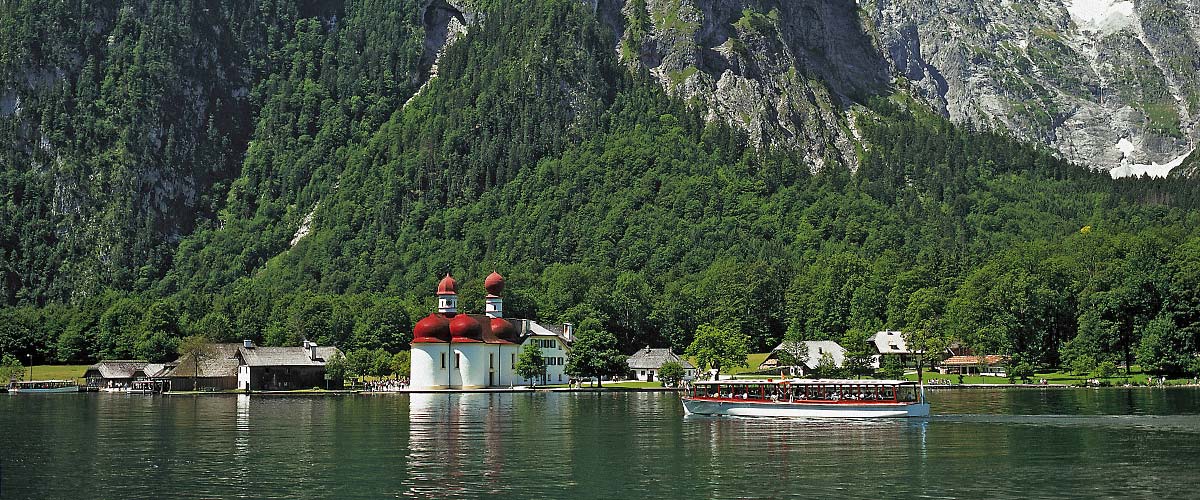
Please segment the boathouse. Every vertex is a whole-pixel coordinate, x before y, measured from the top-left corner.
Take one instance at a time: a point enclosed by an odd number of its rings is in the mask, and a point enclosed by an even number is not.
[[[247,339],[236,351],[237,373],[237,387],[242,390],[255,391],[295,390],[316,388],[341,389],[344,383],[340,380],[326,380],[326,363],[335,357],[344,356],[337,347],[319,347],[316,343],[306,341],[300,347],[259,347]]]
[[[953,356],[941,362],[940,370],[942,374],[979,375],[986,376],[1007,377],[1006,366],[1009,358],[999,355],[980,355],[978,356]]]
[[[669,348],[652,348],[648,346],[630,355],[627,360],[632,378],[641,381],[651,382],[655,380],[661,366],[669,362],[679,363],[684,369],[686,379],[694,378],[696,374],[696,368],[690,362],[674,353]]]
[[[174,363],[175,367],[156,378],[164,378],[169,381],[171,390],[180,391],[209,391],[232,390],[237,388],[238,374],[238,360],[237,353],[242,344],[210,344],[202,356],[181,358]]]
[[[133,380],[148,376],[143,369],[150,363],[140,360],[103,360],[88,367],[84,374],[87,386],[102,389],[119,389],[128,386]]]

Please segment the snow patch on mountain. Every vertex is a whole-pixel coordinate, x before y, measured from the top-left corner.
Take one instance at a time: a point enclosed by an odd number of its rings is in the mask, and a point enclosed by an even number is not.
[[[1065,5],[1072,18],[1081,31],[1099,32],[1102,36],[1114,33],[1132,25],[1136,20],[1133,1],[1123,0],[1072,0]]]
[[[1115,179],[1123,177],[1138,177],[1144,175],[1157,178],[1165,178],[1171,170],[1182,164],[1195,150],[1193,149],[1164,164],[1160,164],[1156,162],[1149,164],[1129,164],[1127,159],[1123,161],[1121,166],[1111,170],[1110,175]],[[1122,142],[1116,147],[1120,148],[1122,143],[1133,145],[1126,139],[1122,139]]]

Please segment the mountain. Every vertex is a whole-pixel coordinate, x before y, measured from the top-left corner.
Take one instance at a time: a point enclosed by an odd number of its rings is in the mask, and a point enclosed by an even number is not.
[[[619,35],[621,59],[631,66],[647,68],[670,94],[707,103],[710,119],[720,117],[746,130],[755,142],[787,145],[802,150],[818,168],[828,152],[853,167],[856,138],[849,115],[855,97],[875,93],[891,84],[910,93],[955,122],[1052,146],[1064,159],[1121,176],[1148,174],[1161,176],[1197,146],[1196,120],[1200,113],[1200,8],[1196,3],[1171,0],[1053,0],[986,2],[963,0],[861,0],[855,5],[837,1],[730,1],[641,0],[626,2],[594,2],[599,13]]]
[[[753,349],[766,349],[785,336],[839,340],[851,345],[872,328],[910,328],[1051,366],[1082,360],[1132,363],[1142,348],[1183,352],[1195,344],[1200,301],[1192,291],[1200,249],[1200,191],[1186,174],[1157,179],[1113,179],[1105,165],[1085,163],[1054,136],[1083,144],[1087,131],[1034,119],[1063,102],[1091,103],[1084,93],[1013,94],[1004,101],[983,91],[1018,73],[1032,89],[1080,71],[1029,65],[1030,51],[1005,55],[985,44],[1000,20],[1034,33],[1043,13],[1065,6],[1025,2],[1011,9],[952,4],[734,1],[419,0],[324,2],[133,2],[112,4],[8,3],[0,8],[0,97],[1,265],[5,307],[0,310],[0,351],[71,362],[107,357],[165,359],[184,334],[283,345],[311,338],[326,346],[403,348],[413,318],[427,311],[434,281],[447,271],[459,276],[465,311],[482,307],[481,277],[496,268],[508,277],[506,312],[613,332],[623,348],[687,345],[698,324],[711,323],[746,334]],[[1148,126],[1148,84],[1140,81],[1095,101],[1096,113],[1146,113],[1130,154],[1167,147],[1170,130]],[[972,45],[1011,64],[950,57]],[[961,19],[978,28],[958,37],[942,33]],[[1191,137],[1180,112],[1178,145]],[[1063,39],[1077,29],[1064,17]],[[1152,53],[1176,54],[1154,41]]]

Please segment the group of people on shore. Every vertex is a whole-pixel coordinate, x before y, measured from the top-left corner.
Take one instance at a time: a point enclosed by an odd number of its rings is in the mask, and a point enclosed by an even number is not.
[[[363,390],[369,392],[398,392],[408,387],[410,380],[406,377],[401,377],[396,379],[389,379],[365,382]]]

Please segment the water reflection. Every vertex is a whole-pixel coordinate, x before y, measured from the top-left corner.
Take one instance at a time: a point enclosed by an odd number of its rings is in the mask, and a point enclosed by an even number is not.
[[[427,394],[344,397],[207,396],[203,397],[128,397],[117,395],[84,395],[54,398],[0,397],[0,448],[5,454],[5,498],[120,498],[182,497],[203,498],[775,498],[826,496],[855,498],[1176,496],[1195,487],[1189,474],[1200,451],[1200,391],[967,391],[937,393],[934,418],[918,420],[811,420],[682,416],[679,400],[671,395],[644,393],[518,394]]]

